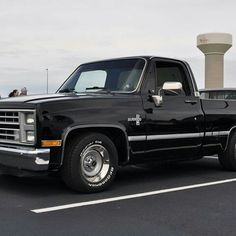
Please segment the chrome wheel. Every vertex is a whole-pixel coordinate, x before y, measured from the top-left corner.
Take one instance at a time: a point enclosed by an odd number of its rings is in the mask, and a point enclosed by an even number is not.
[[[84,149],[81,155],[81,160],[80,162],[81,166],[82,174],[87,181],[91,183],[97,183],[104,179],[108,173],[110,165],[110,161],[109,154],[106,148],[103,146],[99,144],[94,144]]]
[[[79,135],[74,137],[67,145],[66,149],[65,156],[62,168],[62,176],[65,183],[71,188],[75,190],[80,192],[91,193],[98,192],[102,191],[110,186],[114,179],[117,172],[118,166],[118,155],[116,147],[111,139],[105,135],[100,133],[84,133],[83,135]]]

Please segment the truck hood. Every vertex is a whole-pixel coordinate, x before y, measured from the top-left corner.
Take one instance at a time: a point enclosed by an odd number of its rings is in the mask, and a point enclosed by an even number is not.
[[[44,94],[25,96],[21,96],[8,98],[2,99],[0,100],[0,104],[3,103],[41,103],[54,101],[58,100],[62,100],[75,99],[83,98],[102,97],[110,97],[114,95],[110,94],[87,94],[83,93],[79,94],[69,93],[57,93],[55,94]]]

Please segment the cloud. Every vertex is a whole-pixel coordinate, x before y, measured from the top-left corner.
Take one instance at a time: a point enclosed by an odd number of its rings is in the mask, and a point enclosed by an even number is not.
[[[227,0],[227,4],[219,0],[201,0],[197,1],[181,0],[170,1],[158,0],[128,0],[124,1],[112,0],[84,0],[80,1],[74,0],[42,0],[38,1],[24,0],[18,1],[0,0],[0,27],[1,31],[0,48],[0,76],[1,82],[0,93],[5,94],[14,87],[26,86],[33,93],[45,92],[45,82],[46,74],[45,69],[49,68],[50,91],[54,91],[62,82],[79,64],[100,59],[134,55],[153,55],[171,57],[188,60],[196,76],[199,87],[203,87],[204,81],[204,56],[196,47],[196,38],[198,34],[208,32],[227,32],[236,35],[235,20],[235,12],[236,2],[232,0]],[[226,55],[225,74],[227,85],[235,86],[233,75],[236,56],[233,46]]]

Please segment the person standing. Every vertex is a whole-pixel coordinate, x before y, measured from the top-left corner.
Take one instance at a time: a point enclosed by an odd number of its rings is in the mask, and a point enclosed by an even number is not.
[[[19,96],[19,91],[16,89],[15,89],[7,96],[10,97],[14,97]]]
[[[21,90],[20,96],[26,96],[27,94],[27,88],[25,87],[24,86]]]

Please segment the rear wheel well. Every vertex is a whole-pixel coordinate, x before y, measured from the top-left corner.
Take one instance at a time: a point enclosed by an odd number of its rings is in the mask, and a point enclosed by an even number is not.
[[[124,164],[128,161],[129,155],[128,148],[128,144],[127,137],[124,131],[118,128],[108,127],[103,128],[103,127],[90,127],[88,128],[80,128],[70,131],[66,138],[64,145],[64,150],[66,151],[67,146],[68,148],[68,143],[71,143],[75,138],[76,137],[84,135],[86,133],[100,133],[105,135],[111,139],[111,140],[114,144],[117,150],[118,156],[118,164],[120,165]],[[64,152],[63,157],[64,159],[64,156],[65,152]]]

